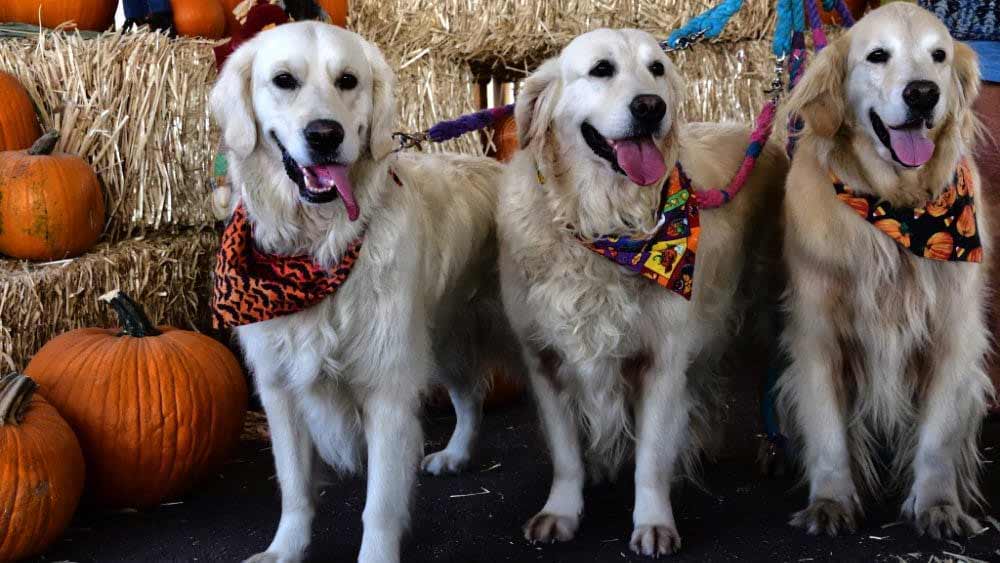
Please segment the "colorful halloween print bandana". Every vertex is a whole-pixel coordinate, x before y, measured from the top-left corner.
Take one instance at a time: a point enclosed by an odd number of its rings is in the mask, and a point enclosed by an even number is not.
[[[216,329],[235,327],[277,318],[305,310],[331,295],[346,281],[358,257],[364,237],[353,242],[345,252],[339,263],[329,269],[319,266],[308,256],[281,256],[264,253],[254,247],[251,226],[241,203],[236,209],[223,235],[214,274],[214,289],[212,301],[213,325]]]
[[[859,215],[915,255],[933,260],[948,261],[981,262],[983,252],[976,219],[976,211],[972,186],[973,178],[967,162],[962,159],[955,172],[952,181],[939,198],[918,208],[896,207],[876,196],[855,193],[831,172],[830,175],[838,198],[853,209]]]
[[[690,180],[684,173],[681,164],[677,163],[663,187],[661,194],[661,207],[657,229],[653,236],[647,239],[635,239],[628,237],[602,237],[592,241],[580,239],[584,246],[624,267],[649,279],[689,300],[692,296],[695,258],[700,230],[697,202]],[[544,184],[544,179],[539,172],[539,178]]]

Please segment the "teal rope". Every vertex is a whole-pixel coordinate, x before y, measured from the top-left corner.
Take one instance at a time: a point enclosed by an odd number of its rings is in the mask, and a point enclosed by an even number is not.
[[[806,30],[806,26],[804,10],[804,1],[813,1],[811,0],[792,0],[792,6],[794,18],[794,31],[803,32]]]
[[[739,11],[743,4],[743,0],[722,0],[721,3],[693,18],[684,25],[671,33],[666,44],[671,48],[676,48],[683,39],[692,37],[701,33],[705,39],[713,39],[719,36],[735,13]]]
[[[822,0],[823,9],[827,11],[834,11],[837,4],[837,0]]]
[[[793,2],[799,3],[802,0],[777,0],[777,18],[772,47],[772,51],[776,57],[784,57],[791,51],[791,47],[794,22],[793,9]]]

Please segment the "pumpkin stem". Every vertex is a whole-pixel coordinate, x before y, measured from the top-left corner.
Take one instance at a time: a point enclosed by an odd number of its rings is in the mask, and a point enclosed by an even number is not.
[[[13,373],[8,375],[0,377],[0,426],[18,424],[23,420],[26,408],[34,392],[37,388],[37,384],[29,377]]]
[[[34,156],[47,156],[52,154],[60,138],[59,132],[55,131],[51,131],[41,136],[28,150],[28,154]]]
[[[109,303],[118,315],[122,330],[121,335],[140,338],[150,336],[157,336],[162,334],[151,322],[141,307],[127,295],[116,288],[98,299]]]

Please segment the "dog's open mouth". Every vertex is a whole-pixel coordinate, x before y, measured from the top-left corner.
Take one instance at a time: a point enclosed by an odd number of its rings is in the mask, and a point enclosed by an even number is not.
[[[935,143],[927,137],[927,130],[932,126],[921,118],[912,119],[898,126],[886,126],[874,109],[870,109],[869,115],[874,131],[884,146],[889,149],[894,160],[906,167],[915,168],[923,165],[934,155]]]
[[[354,197],[353,188],[346,165],[335,163],[326,163],[307,166],[300,166],[296,160],[291,156],[276,135],[272,131],[272,135],[282,154],[283,164],[287,175],[299,188],[300,198],[310,203],[320,204],[331,202],[339,197],[344,203],[348,216],[351,221],[357,220],[360,214],[358,205]]]
[[[581,126],[581,133],[586,143],[596,155],[608,161],[614,170],[625,175],[637,185],[644,186],[655,184],[663,178],[667,171],[662,154],[656,145],[651,135],[646,135],[616,140],[608,140],[588,123],[584,122]]]

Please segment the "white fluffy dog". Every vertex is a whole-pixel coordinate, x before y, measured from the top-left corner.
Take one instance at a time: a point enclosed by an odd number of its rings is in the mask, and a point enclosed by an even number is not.
[[[745,189],[729,205],[700,213],[701,230],[690,301],[586,248],[582,243],[604,235],[647,238],[660,228],[661,187],[678,161],[697,188],[723,187],[735,174],[748,144],[749,132],[741,126],[682,125],[677,114],[684,85],[652,36],[640,31],[603,29],[581,35],[528,78],[515,106],[521,149],[505,172],[498,213],[501,244],[501,274],[504,303],[523,350],[554,466],[553,482],[546,505],[524,527],[530,541],[564,541],[573,538],[582,515],[586,457],[593,475],[614,476],[635,442],[635,501],[631,549],[649,556],[672,553],[681,546],[669,493],[681,459],[691,463],[710,433],[706,423],[713,400],[711,369],[737,325],[741,281],[751,269],[757,249],[774,252],[779,239],[780,191],[787,165],[780,148],[768,144]]]
[[[861,493],[880,491],[878,445],[889,447],[894,454],[893,475],[897,483],[910,486],[902,511],[920,531],[938,537],[978,531],[980,526],[966,511],[979,500],[977,440],[992,385],[981,367],[989,342],[984,317],[986,267],[963,261],[983,255],[960,241],[975,237],[988,244],[985,213],[975,213],[971,198],[979,197],[979,181],[970,146],[977,126],[971,108],[978,91],[979,77],[974,52],[951,38],[946,28],[931,13],[910,4],[892,3],[872,12],[815,58],[788,103],[788,110],[801,114],[806,124],[789,176],[785,206],[787,218],[785,253],[791,275],[787,304],[790,314],[785,338],[792,363],[781,385],[781,399],[789,413],[787,420],[803,446],[802,456],[810,488],[810,504],[791,521],[813,533],[855,530],[861,510]],[[929,238],[910,222],[938,216],[941,230],[958,227],[955,236],[942,231]],[[831,174],[852,190],[838,195]],[[897,214],[884,214],[885,205],[899,207]]]
[[[480,350],[502,350],[503,320],[497,285],[494,215],[500,166],[487,158],[392,153],[391,124],[394,118],[394,77],[377,48],[352,32],[324,24],[306,22],[279,26],[244,44],[227,62],[211,95],[211,110],[225,137],[232,179],[253,229],[255,248],[277,255],[307,255],[323,266],[336,265],[351,243],[364,233],[364,243],[350,276],[334,295],[300,312],[236,329],[269,420],[283,511],[273,543],[253,561],[299,561],[309,544],[315,504],[316,472],[314,454],[341,471],[357,470],[367,446],[368,483],[360,561],[398,561],[401,537],[407,525],[411,492],[423,446],[418,410],[434,371],[446,380],[458,414],[457,428],[445,450],[424,458],[424,467],[434,473],[457,470],[466,463],[481,417]]]

